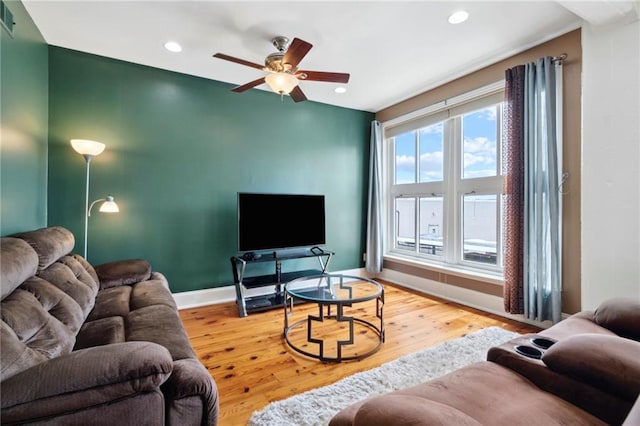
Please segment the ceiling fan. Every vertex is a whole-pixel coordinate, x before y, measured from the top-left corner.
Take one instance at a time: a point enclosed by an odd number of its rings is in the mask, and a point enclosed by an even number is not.
[[[308,99],[298,85],[300,81],[313,81],[343,83],[348,83],[350,75],[342,73],[302,70],[298,70],[298,65],[314,45],[295,37],[289,45],[289,38],[282,36],[273,37],[272,43],[278,51],[269,55],[265,58],[265,66],[217,52],[214,57],[265,71],[267,75],[251,82],[235,87],[232,91],[240,93],[264,83],[268,84],[273,91],[281,95],[288,94],[296,103]]]

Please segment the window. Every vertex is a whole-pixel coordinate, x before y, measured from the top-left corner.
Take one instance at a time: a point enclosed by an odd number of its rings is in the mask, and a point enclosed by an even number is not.
[[[492,92],[472,99],[468,97],[462,102],[431,107],[429,112],[385,123],[385,183],[388,214],[387,233],[387,252],[396,256],[410,258],[428,264],[441,265],[471,271],[480,269],[500,273],[502,269],[501,238],[501,194],[502,190],[501,151],[502,84],[496,84]]]

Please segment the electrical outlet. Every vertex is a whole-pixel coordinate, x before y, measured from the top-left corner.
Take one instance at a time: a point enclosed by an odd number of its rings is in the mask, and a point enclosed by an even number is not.
[[[366,262],[366,253],[367,252],[363,253],[362,257],[362,261],[365,262]]]

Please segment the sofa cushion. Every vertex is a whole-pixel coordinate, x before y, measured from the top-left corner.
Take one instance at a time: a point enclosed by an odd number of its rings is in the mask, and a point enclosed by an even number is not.
[[[39,277],[28,278],[19,289],[30,292],[39,302],[43,310],[66,326],[74,335],[78,332],[85,319],[85,315],[80,307],[73,298],[55,286]]]
[[[178,314],[176,310],[164,305],[156,305],[154,306],[148,306],[131,312],[125,319],[125,324],[127,337],[127,341],[150,341],[161,345],[168,349],[172,356],[173,360],[178,360],[186,358],[197,358],[192,348],[188,337],[184,329]]]
[[[112,316],[120,316],[124,317],[133,311],[150,306],[163,305],[171,308],[177,311],[177,306],[170,291],[165,277],[161,273],[153,272],[148,280],[131,285],[111,287],[98,292],[94,308],[88,317],[88,321],[93,321]]]
[[[151,274],[151,266],[146,260],[140,259],[133,259],[129,260],[123,260],[102,264],[95,267],[95,270],[99,279],[101,288],[105,289],[116,286],[135,284],[142,281],[148,280]]]
[[[18,337],[13,329],[3,321],[0,322],[1,330],[0,336],[2,343],[0,347],[2,359],[0,366],[0,380],[3,381],[47,359],[43,354],[24,344]]]
[[[617,336],[617,334],[610,330],[599,325],[595,322],[594,313],[593,311],[581,311],[581,312],[574,314],[569,317],[538,333],[541,336],[555,340],[560,340],[577,334],[586,333],[604,334],[606,335]]]
[[[1,302],[1,314],[3,323],[2,338],[2,380],[49,359],[71,352],[75,342],[75,332],[51,314],[47,309],[57,306],[56,299],[63,300],[67,296],[49,283],[34,277],[37,282],[27,281],[25,289],[21,287],[15,290]],[[73,304],[72,300],[61,303]]]
[[[606,301],[599,305],[595,312],[595,322],[601,326],[606,328],[621,336],[640,341],[640,302],[636,300],[621,298],[615,298]]]
[[[42,270],[46,268],[63,256],[69,253],[74,249],[75,241],[73,234],[65,228],[58,226],[53,227],[43,228],[37,230],[11,235],[13,237],[22,239],[28,243],[37,253],[39,261],[38,269]]]
[[[23,240],[15,238],[5,237],[0,240],[0,275],[1,295],[0,300],[2,300],[29,277],[35,275],[38,267],[38,254]]]
[[[438,410],[441,404],[449,407],[444,414],[454,416],[452,410],[456,410],[484,425],[505,425],[514,426],[559,424],[570,425],[605,425],[606,423],[566,401],[540,389],[528,380],[509,369],[491,362],[478,362],[459,369],[440,377],[409,388],[403,389],[362,402],[355,403],[362,406],[355,409],[346,408],[331,419],[330,426],[369,426],[368,419],[360,412],[370,409],[376,410],[376,424],[383,425],[403,424],[395,419],[396,413],[392,406],[398,403],[396,396],[400,398],[407,396],[413,401],[422,400],[432,409]],[[418,418],[409,425],[455,425],[457,422],[445,423],[422,421]],[[434,413],[431,417],[437,419],[438,414]],[[364,422],[354,421],[358,419],[368,420]],[[458,420],[465,419],[459,415]],[[393,399],[387,399],[393,394]]]
[[[104,318],[115,316],[125,317],[130,311],[130,302],[132,287],[130,286],[123,286],[121,287],[113,287],[105,290],[101,290],[96,297],[95,301],[95,305],[88,317],[86,321],[93,321]]]
[[[481,426],[481,423],[455,408],[433,401],[410,395],[396,395],[392,394],[384,397],[382,402],[376,399],[366,402],[357,413],[354,420],[354,424],[373,426],[389,426],[389,419],[394,419],[393,424],[402,425],[444,425],[471,426]]]
[[[160,305],[165,305],[174,309],[177,310],[177,306],[173,297],[169,289],[168,283],[165,277],[161,273],[154,272],[151,276],[150,280],[138,283],[133,286],[131,297],[131,310],[139,309],[147,306]]]
[[[49,282],[67,294],[75,301],[82,311],[85,319],[94,305],[97,292],[97,285],[81,266],[71,257],[67,257],[65,260],[67,264],[60,262],[54,263],[44,270],[39,271],[37,276]]]
[[[75,254],[70,254],[64,258],[66,259],[71,258],[81,267],[85,269],[85,270],[93,280],[96,284],[97,290],[99,290],[99,279],[97,275],[93,266],[85,259],[81,255]],[[68,263],[65,259],[62,263]]]
[[[74,350],[115,343],[126,342],[126,336],[123,317],[119,316],[113,316],[92,321],[89,321],[84,324],[77,336]]]
[[[559,341],[548,349],[542,356],[542,360],[549,368],[553,370],[612,393],[617,394],[629,401],[634,401],[640,392],[640,343],[622,337],[597,334],[579,334]]]

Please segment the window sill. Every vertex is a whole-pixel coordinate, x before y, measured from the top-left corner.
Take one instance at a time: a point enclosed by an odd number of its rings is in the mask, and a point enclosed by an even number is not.
[[[457,268],[452,266],[438,265],[431,263],[426,263],[423,259],[411,258],[388,253],[383,256],[384,260],[388,260],[412,267],[443,274],[451,275],[466,279],[483,282],[489,284],[497,285],[502,287],[504,284],[504,279],[502,273],[494,273],[490,271],[480,270],[473,270],[469,268]]]

